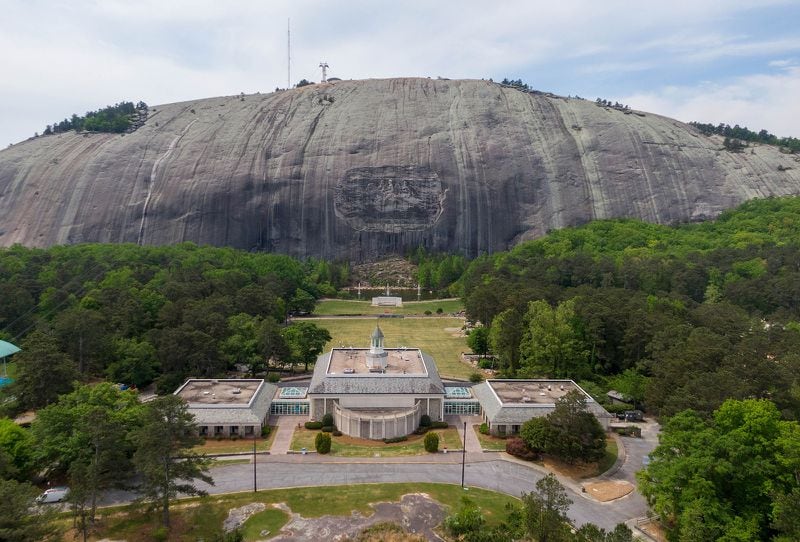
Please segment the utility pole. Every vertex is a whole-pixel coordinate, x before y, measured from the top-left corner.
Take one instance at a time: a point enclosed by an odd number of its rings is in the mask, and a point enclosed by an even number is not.
[[[256,452],[256,426],[253,426],[253,437],[253,490],[255,494],[257,491],[257,480],[256,461],[257,457]]]
[[[462,461],[461,484],[461,489],[466,490],[464,483],[465,479],[465,465],[466,443],[466,439],[467,423],[466,421],[463,423],[464,433],[462,452]]]

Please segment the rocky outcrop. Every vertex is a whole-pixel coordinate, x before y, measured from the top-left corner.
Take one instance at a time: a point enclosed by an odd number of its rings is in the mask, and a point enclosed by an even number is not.
[[[0,151],[0,245],[22,244],[36,246],[89,241],[162,244],[186,241],[308,256],[367,260],[421,245],[433,250],[459,251],[469,255],[500,250],[553,229],[608,217],[637,217],[660,224],[705,219],[750,198],[800,193],[799,158],[762,144],[736,154],[724,150],[720,138],[707,137],[681,122],[648,113],[603,107],[589,101],[521,91],[488,82],[415,79],[336,81],[264,95],[225,97],[151,107],[143,125],[130,134],[59,134],[30,140]]]

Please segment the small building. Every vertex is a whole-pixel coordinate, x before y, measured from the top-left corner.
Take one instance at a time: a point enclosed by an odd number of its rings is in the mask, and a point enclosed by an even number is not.
[[[327,413],[333,414],[335,426],[345,434],[355,437],[374,439],[392,438],[407,435],[417,429],[422,415],[428,415],[434,422],[443,418],[444,387],[432,358],[417,348],[384,348],[384,335],[377,326],[371,335],[371,348],[335,348],[318,358],[307,393],[310,405],[310,419],[319,420]]]
[[[262,427],[266,424],[271,402],[278,387],[261,379],[189,379],[173,393],[186,401],[189,413],[193,415],[201,436],[212,436],[229,437],[233,436],[250,437],[260,433]]]
[[[372,306],[389,307],[402,307],[402,297],[390,296],[378,296],[372,298]]]
[[[500,379],[496,380],[488,380],[471,388],[473,393],[482,406],[484,422],[488,425],[491,434],[499,436],[516,434],[525,422],[535,417],[546,416],[554,410],[557,401],[571,391],[577,390],[585,396],[588,410],[593,413],[604,428],[608,429],[611,416],[606,410],[572,380],[517,380]]]

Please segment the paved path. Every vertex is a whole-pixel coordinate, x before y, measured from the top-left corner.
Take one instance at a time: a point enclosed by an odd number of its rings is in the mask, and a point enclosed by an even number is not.
[[[300,416],[273,416],[270,420],[270,425],[277,425],[276,434],[270,449],[270,455],[285,455],[289,451],[294,430],[304,417]]]
[[[446,416],[446,421],[457,428],[462,444],[464,441],[464,424],[466,421],[466,449],[467,453],[482,453],[482,447],[475,433],[473,426],[481,423],[482,420],[480,416]]]

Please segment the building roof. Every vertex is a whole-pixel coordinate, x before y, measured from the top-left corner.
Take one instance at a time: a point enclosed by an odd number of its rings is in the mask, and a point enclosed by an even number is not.
[[[367,355],[371,350],[364,348],[335,348],[330,351],[327,361],[326,373],[330,376],[337,375],[368,375],[375,376],[376,372],[371,372],[367,362]],[[386,365],[383,374],[427,376],[428,372],[420,349],[411,348],[390,348],[383,350],[386,355]]]
[[[609,417],[608,412],[572,380],[488,380],[483,383],[477,385],[472,388],[473,395],[480,401],[487,419],[494,424],[510,424],[519,425],[535,417],[548,415],[554,408],[557,400],[573,390],[579,390],[586,398],[587,408],[598,417]]]
[[[366,353],[369,349],[334,349],[320,356],[317,361],[308,392],[312,394],[443,394],[444,388],[432,358],[418,349],[385,349],[389,356],[389,364],[385,373],[370,372],[366,367]],[[350,360],[359,366],[353,366],[353,372],[344,372],[347,366],[338,364],[338,357],[353,351],[359,352],[359,357]],[[410,360],[413,356],[417,357],[417,361],[409,361],[405,373],[398,364],[398,356],[404,356]],[[411,370],[415,363],[419,364],[417,369]],[[393,358],[395,363],[392,370]]]
[[[260,425],[268,414],[271,403],[277,389],[275,385],[260,379],[189,379],[174,393],[188,402],[188,412],[194,415],[197,425]]]

